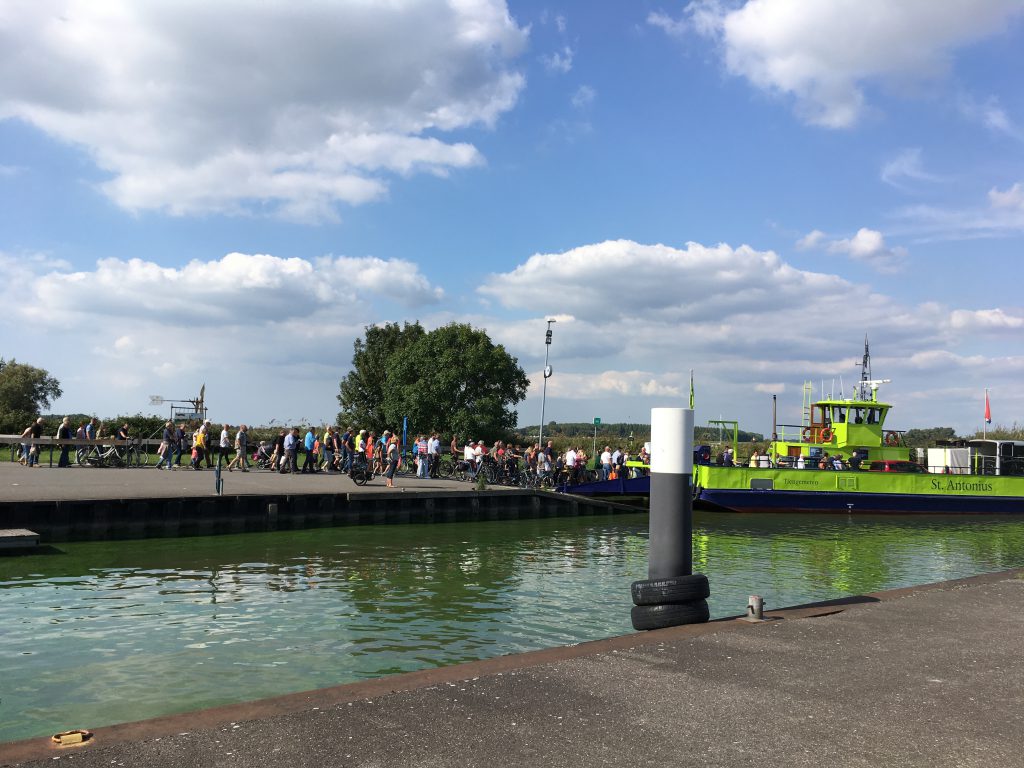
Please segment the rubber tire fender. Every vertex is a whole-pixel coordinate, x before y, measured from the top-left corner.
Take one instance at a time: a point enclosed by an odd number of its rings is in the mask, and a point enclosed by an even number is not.
[[[703,574],[696,574],[662,579],[634,581],[631,586],[633,603],[638,606],[647,606],[676,603],[684,603],[702,600],[710,596],[709,579]]]
[[[704,599],[688,603],[676,603],[657,605],[632,606],[631,613],[632,624],[635,630],[650,630],[674,626],[707,622],[710,616],[708,604]]]

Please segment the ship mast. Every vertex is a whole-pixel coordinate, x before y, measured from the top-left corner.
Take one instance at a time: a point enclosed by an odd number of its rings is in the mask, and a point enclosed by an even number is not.
[[[877,380],[872,379],[869,346],[867,334],[865,335],[864,352],[861,364],[861,376],[858,386],[858,390],[856,394],[857,399],[877,401],[877,391],[880,384],[892,382],[889,379]]]
[[[871,380],[870,356],[868,338],[865,334],[864,349],[864,353],[861,366],[861,381],[863,387],[863,383]]]

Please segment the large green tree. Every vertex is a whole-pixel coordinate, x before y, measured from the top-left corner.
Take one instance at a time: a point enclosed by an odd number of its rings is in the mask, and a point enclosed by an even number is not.
[[[400,328],[397,324],[366,328],[366,338],[355,341],[352,371],[341,381],[338,399],[342,409],[338,420],[344,424],[375,429],[400,428],[403,417],[408,417],[411,431],[418,432],[437,430],[446,436],[454,434],[463,439],[495,439],[507,437],[515,428],[518,414],[511,408],[525,397],[529,381],[516,360],[502,346],[493,344],[485,331],[455,322],[427,333],[417,322]]]
[[[7,433],[20,432],[44,409],[48,409],[53,401],[60,397],[62,393],[59,382],[45,370],[29,365],[18,363],[13,357],[9,362],[0,357],[0,430]]]

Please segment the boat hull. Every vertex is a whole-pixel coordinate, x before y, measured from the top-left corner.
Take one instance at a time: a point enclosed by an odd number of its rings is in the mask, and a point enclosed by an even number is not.
[[[904,474],[852,471],[836,472],[819,470],[769,469],[696,466],[695,471],[695,502],[698,507],[704,506],[726,511],[768,513],[834,513],[876,515],[889,514],[984,514],[999,515],[1024,514],[1024,477],[1001,477],[968,475]],[[614,480],[566,487],[559,490],[582,495],[648,495],[650,486],[649,476],[626,480]]]
[[[899,514],[988,514],[995,515],[1024,514],[1024,497],[957,496],[953,497],[908,494],[780,491],[764,490],[699,489],[698,502],[717,508],[735,512],[758,513],[778,513],[859,514],[876,515]]]
[[[1024,514],[1024,477],[929,474],[903,474],[882,472],[738,468],[695,466],[696,497],[702,502],[722,509],[744,512],[790,512],[882,514]]]

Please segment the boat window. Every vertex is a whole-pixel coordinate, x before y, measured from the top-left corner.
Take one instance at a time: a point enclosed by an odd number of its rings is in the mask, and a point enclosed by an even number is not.
[[[1024,443],[1020,442],[1015,442],[1013,445],[1013,458],[1024,458]]]
[[[853,423],[860,424],[864,423],[864,409],[859,407],[851,409],[851,411],[853,418]]]
[[[881,424],[881,409],[875,408],[867,408],[867,424]]]
[[[999,454],[1001,458],[1012,458],[1012,453],[1013,445],[1009,442],[1005,442],[1000,444],[999,449]]]
[[[846,408],[843,406],[832,406],[832,421],[835,423],[845,423],[846,419]]]
[[[814,405],[812,409],[812,424],[817,425],[824,425],[828,424],[827,411],[825,406],[819,405]]]

